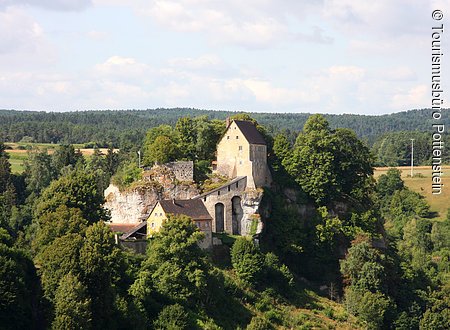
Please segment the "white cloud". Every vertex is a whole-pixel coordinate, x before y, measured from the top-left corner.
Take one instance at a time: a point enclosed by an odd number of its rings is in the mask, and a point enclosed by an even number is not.
[[[428,89],[426,85],[418,85],[406,90],[401,90],[392,97],[391,106],[393,109],[400,110],[404,110],[416,108],[424,108],[429,106],[430,101],[428,93]]]
[[[0,3],[0,8],[4,7],[22,5],[27,5],[39,7],[52,10],[65,11],[80,11],[92,5],[92,0],[2,0]]]
[[[204,34],[210,43],[216,45],[231,44],[253,49],[272,47],[284,42],[300,42],[329,43],[333,41],[322,28],[315,26],[304,31],[295,31],[291,29],[289,20],[293,17],[295,21],[303,22],[313,9],[320,9],[321,1],[309,2],[286,0],[250,0],[244,1],[238,0],[218,1],[196,0],[133,0],[129,1],[121,0],[94,0],[95,5],[129,5],[133,7],[136,14],[145,17],[149,17],[159,25],[173,31]]]
[[[4,11],[0,11],[0,70],[16,70],[17,67],[24,68],[53,62],[56,55],[55,50],[45,35],[41,25],[21,9],[10,7]]]
[[[146,64],[138,62],[136,59],[129,57],[116,56],[112,56],[104,62],[100,64],[95,65],[94,70],[95,74],[98,76],[110,79],[125,81],[135,81],[137,82],[144,81],[147,79],[151,79],[152,71],[151,67]]]

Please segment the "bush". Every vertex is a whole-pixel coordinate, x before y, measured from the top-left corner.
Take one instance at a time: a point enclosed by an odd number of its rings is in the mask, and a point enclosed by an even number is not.
[[[122,190],[130,186],[134,182],[142,178],[142,171],[135,162],[130,162],[121,166],[111,180],[114,185],[118,186]]]
[[[272,325],[264,318],[259,316],[254,316],[251,321],[246,328],[246,330],[268,330],[273,329]]]
[[[243,237],[239,237],[233,245],[231,252],[231,261],[234,269],[239,279],[241,280],[246,284],[251,285],[255,285],[258,281],[262,273],[264,263],[262,254],[253,242]]]
[[[153,323],[155,329],[162,330],[174,330],[189,329],[190,324],[187,312],[184,307],[178,304],[171,305],[165,306],[159,314],[157,319]]]

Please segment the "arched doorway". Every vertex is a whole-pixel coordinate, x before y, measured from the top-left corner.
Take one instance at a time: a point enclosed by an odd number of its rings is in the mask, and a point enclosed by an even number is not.
[[[215,232],[217,232],[219,233],[224,231],[224,204],[220,203],[216,203],[218,204],[215,204]]]
[[[241,198],[238,196],[236,196],[232,198],[232,234],[235,235],[240,235],[241,233],[241,221],[243,216],[243,212],[241,204]]]

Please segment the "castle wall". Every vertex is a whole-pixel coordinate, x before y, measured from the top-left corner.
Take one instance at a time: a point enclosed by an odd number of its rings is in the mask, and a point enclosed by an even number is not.
[[[212,226],[212,231],[217,233],[216,224],[216,204],[220,203],[224,205],[224,231],[231,234],[233,233],[232,218],[232,198],[236,196],[240,196],[243,191],[247,188],[247,177],[243,177],[232,181],[225,185],[208,193],[195,197],[196,198],[202,199],[209,213],[213,217]]]

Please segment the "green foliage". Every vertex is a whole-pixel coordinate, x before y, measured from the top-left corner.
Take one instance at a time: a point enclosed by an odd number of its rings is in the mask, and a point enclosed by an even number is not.
[[[292,273],[286,265],[282,264],[274,253],[270,252],[264,256],[265,275],[265,279],[266,283],[272,286],[276,286],[282,290],[290,289],[288,288],[294,286],[294,277]]]
[[[65,330],[91,329],[92,325],[92,315],[90,311],[91,304],[91,300],[87,294],[86,289],[76,276],[68,272],[61,280],[55,295],[55,317],[52,323],[52,329]]]
[[[5,330],[14,329],[30,329],[39,327],[39,322],[37,316],[39,305],[39,281],[36,275],[35,267],[32,262],[23,250],[12,247],[12,239],[4,228],[0,228],[0,323],[0,327]]]
[[[372,150],[377,159],[377,166],[408,166],[411,162],[411,138],[414,138],[414,165],[429,165],[432,155],[432,150],[430,147],[432,140],[431,135],[426,132],[410,131],[397,131],[395,132],[389,132],[378,137],[373,146]]]
[[[45,213],[37,219],[38,227],[35,238],[31,244],[36,252],[40,251],[45,248],[55,240],[56,238],[61,237],[67,234],[83,234],[88,225],[88,221],[83,218],[81,210],[77,208],[69,208],[65,205],[61,205],[53,212]]]
[[[203,295],[207,284],[206,280],[208,267],[203,252],[197,244],[204,236],[198,229],[189,217],[183,216],[176,216],[168,215],[168,219],[163,224],[159,233],[156,234],[149,246],[148,251],[147,259],[144,261],[140,276],[140,282],[153,283],[155,290],[173,300],[182,302],[194,299],[197,299]]]
[[[102,222],[98,222],[89,227],[86,231],[86,235],[82,246],[79,251],[79,256],[80,278],[87,288],[88,293],[92,300],[92,313],[96,327],[102,328],[106,328],[112,325],[114,321],[114,302],[115,288],[123,274],[122,270],[123,257],[120,250],[114,243],[113,235],[109,228]]]
[[[191,328],[189,318],[186,310],[182,306],[178,304],[171,305],[165,306],[159,314],[157,319],[153,323],[154,328],[158,330],[182,330]]]
[[[193,159],[195,154],[195,145],[197,134],[195,130],[194,124],[193,120],[189,117],[182,117],[178,119],[175,128],[175,130],[179,138],[179,142],[178,144],[179,150],[183,153],[183,157],[185,157],[189,159]]]
[[[268,330],[273,329],[273,327],[268,320],[264,318],[259,316],[256,316],[252,318],[251,322],[247,325],[246,330]]]
[[[366,200],[371,190],[372,160],[369,150],[350,130],[344,129],[331,130],[328,123],[322,115],[312,115],[305,124],[303,131],[298,136],[291,156],[284,159],[282,163],[288,172],[315,201],[319,205],[325,205],[329,202],[349,197],[353,198],[361,202]]]
[[[401,171],[396,168],[389,168],[386,174],[381,175],[378,179],[377,183],[376,188],[377,193],[383,198],[389,197],[393,195],[397,190],[402,190],[405,188],[403,180],[401,178]]]
[[[44,296],[51,301],[53,301],[55,293],[62,278],[70,272],[75,275],[80,273],[80,267],[79,256],[81,248],[83,244],[83,237],[78,234],[68,234],[61,237],[56,238],[53,242],[42,250],[36,257],[36,261],[39,266],[39,272],[41,279],[42,286],[44,291]]]
[[[152,144],[147,147],[144,159],[146,164],[150,165],[155,163],[158,164],[163,164],[172,161],[176,160],[179,152],[178,153],[177,145],[173,142],[171,138],[167,136],[158,136]]]
[[[53,166],[58,174],[64,167],[69,166],[74,167],[78,162],[83,163],[85,159],[79,150],[75,151],[74,145],[62,144],[55,151],[52,156],[52,160]]]
[[[448,283],[439,290],[435,292],[431,295],[427,304],[427,309],[424,314],[422,319],[420,321],[420,329],[424,329],[428,330],[435,329],[450,329],[450,284]]]
[[[134,182],[139,181],[142,177],[142,171],[134,161],[123,163],[119,168],[116,173],[111,179],[112,182],[122,190],[130,186]]]
[[[264,261],[263,257],[257,246],[253,242],[248,239],[244,237],[239,237],[233,245],[231,252],[231,261],[234,269],[238,278],[248,285],[252,286],[257,284],[262,274]]]
[[[51,181],[57,177],[57,172],[53,165],[51,156],[46,149],[38,150],[32,150],[28,152],[28,159],[25,163],[25,180],[27,187],[28,192],[38,195],[42,190],[50,185]]]
[[[55,211],[59,206],[64,205],[70,208],[80,208],[84,219],[88,220],[89,224],[101,220],[107,220],[106,212],[102,206],[104,200],[103,195],[103,191],[98,191],[95,174],[80,170],[73,170],[62,176],[57,180],[52,182],[50,186],[44,190],[36,205],[35,216],[38,218],[46,213]]]
[[[382,293],[376,292],[375,293],[368,291],[348,288],[345,293],[345,299],[344,304],[349,312],[357,316],[362,320],[366,322],[368,329],[384,329],[388,326],[390,321],[389,317],[393,307],[394,307],[391,299]]]
[[[176,142],[178,141],[178,137],[176,133],[171,126],[167,125],[161,125],[148,130],[147,132],[143,147],[144,151],[143,164],[146,165],[151,165],[155,163],[159,163],[161,164],[176,159],[178,152],[176,148]]]
[[[374,292],[381,290],[383,287],[383,282],[385,278],[385,270],[382,261],[382,256],[378,251],[371,247],[368,239],[361,237],[357,240],[353,241],[352,245],[349,249],[345,259],[340,261],[341,271],[345,282],[358,290],[362,290]]]
[[[401,190],[395,191],[394,195],[393,195],[390,207],[390,212],[393,217],[408,216],[415,216],[424,217],[428,216],[429,212],[429,206],[423,196],[416,192],[404,189],[405,190]]]

